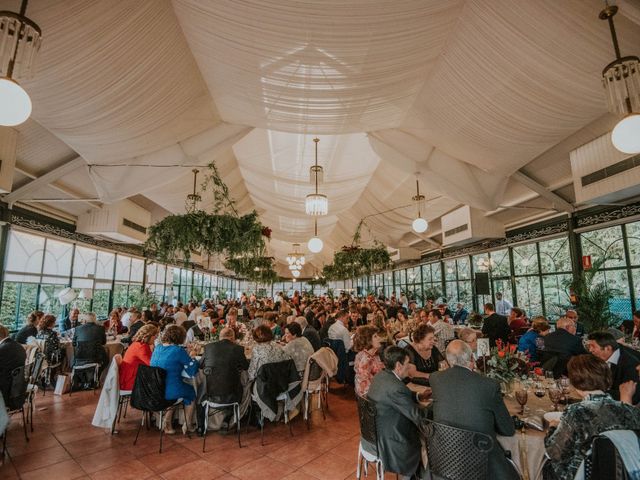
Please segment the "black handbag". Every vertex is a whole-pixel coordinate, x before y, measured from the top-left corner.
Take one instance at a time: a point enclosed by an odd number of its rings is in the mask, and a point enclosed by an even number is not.
[[[174,404],[174,400],[165,400],[166,371],[163,368],[140,365],[138,369],[131,397],[131,406],[139,410],[152,412],[156,412],[164,410]]]

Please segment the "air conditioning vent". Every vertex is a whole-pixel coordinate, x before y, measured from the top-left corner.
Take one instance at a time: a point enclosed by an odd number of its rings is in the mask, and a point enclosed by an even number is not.
[[[450,229],[444,232],[444,236],[447,237],[451,236],[464,231],[468,230],[469,227],[467,223],[458,227]]]
[[[584,176],[581,179],[582,186],[584,187],[618,174],[622,173],[640,165],[640,154],[633,157],[628,158],[606,167]]]
[[[127,227],[131,228],[143,234],[147,234],[147,228],[132,221],[126,218],[123,218],[123,225]]]

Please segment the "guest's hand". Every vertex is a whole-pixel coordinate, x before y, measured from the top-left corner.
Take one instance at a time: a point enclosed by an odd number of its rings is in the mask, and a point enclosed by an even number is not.
[[[548,420],[548,423],[550,428],[554,428],[558,426],[560,422],[560,419],[550,419],[552,420]]]
[[[418,394],[418,400],[421,402],[425,402],[429,400],[432,396],[432,389],[428,386],[426,389]]]
[[[619,388],[620,394],[620,401],[632,405],[632,400],[633,396],[636,390],[637,383],[631,380],[621,384]]]

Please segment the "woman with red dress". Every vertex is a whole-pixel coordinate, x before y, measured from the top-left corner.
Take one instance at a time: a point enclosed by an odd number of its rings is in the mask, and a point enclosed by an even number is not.
[[[140,328],[133,338],[130,346],[126,351],[123,359],[119,367],[120,391],[132,391],[137,373],[139,365],[143,364],[149,366],[151,361],[152,349],[158,332],[158,328],[150,323]]]

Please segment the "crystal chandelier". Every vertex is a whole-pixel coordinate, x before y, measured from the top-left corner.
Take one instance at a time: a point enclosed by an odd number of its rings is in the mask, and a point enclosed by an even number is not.
[[[322,167],[318,167],[318,145],[319,139],[314,137],[315,147],[315,165],[311,167],[312,175],[315,186],[315,192],[306,196],[305,203],[305,211],[307,215],[318,216],[327,215],[328,211],[328,200],[326,195],[320,194],[318,192],[319,172],[322,172]]]
[[[286,258],[289,268],[291,272],[298,272],[298,275],[304,265],[306,260],[303,254],[299,250],[300,244],[293,244],[293,252],[288,254]]]
[[[416,184],[417,194],[411,199],[415,202],[417,209],[417,218],[412,222],[412,226],[413,230],[417,233],[421,233],[425,232],[428,228],[428,224],[427,220],[421,217],[421,204],[425,201],[425,196],[420,194],[419,189],[419,182],[416,178]]]
[[[197,176],[200,170],[196,169],[193,169],[192,172],[194,174],[193,185],[193,193],[188,195],[186,199],[185,206],[187,213],[192,213],[196,211],[199,203],[201,200],[201,196],[196,193]]]
[[[19,13],[7,11],[0,11],[0,126],[15,126],[21,124],[29,118],[32,108],[31,100],[28,94],[17,82],[14,78],[28,78],[32,71],[36,56],[40,48],[42,32],[37,24],[25,16],[28,0],[23,0]]]
[[[631,154],[640,153],[640,59],[636,56],[621,56],[613,19],[619,8],[614,5],[607,5],[605,9],[600,12],[599,19],[608,21],[615,53],[616,59],[603,69],[602,80],[606,93],[609,111],[624,116],[613,129],[611,139],[615,148],[621,152]]]

